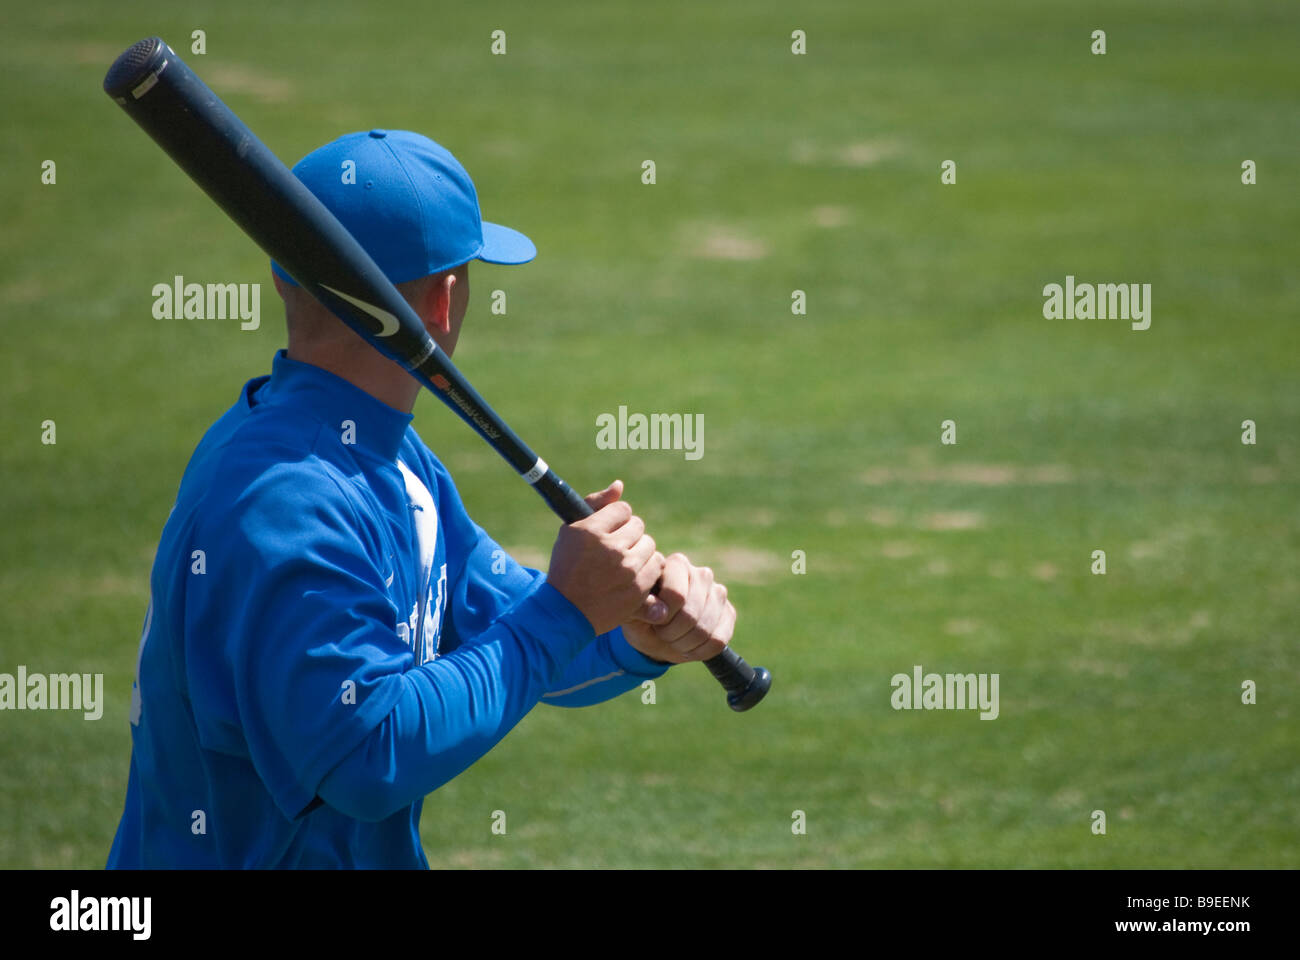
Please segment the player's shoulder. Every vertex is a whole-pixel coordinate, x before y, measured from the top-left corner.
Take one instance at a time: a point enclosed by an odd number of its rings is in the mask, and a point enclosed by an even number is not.
[[[212,452],[214,479],[220,479],[225,487],[238,488],[257,485],[275,487],[304,483],[310,485],[322,478],[336,474],[338,455],[324,434],[323,424],[300,411],[284,407],[267,406],[257,408],[233,422]]]
[[[188,500],[197,522],[216,532],[233,532],[236,527],[270,530],[341,524],[352,526],[365,511],[349,477],[357,471],[336,433],[308,415],[291,408],[267,405],[240,412],[237,406],[208,433],[182,484],[182,501]]]

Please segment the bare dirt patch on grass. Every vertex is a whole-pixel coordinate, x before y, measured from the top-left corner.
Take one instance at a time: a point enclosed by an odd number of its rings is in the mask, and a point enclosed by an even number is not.
[[[1015,485],[1044,485],[1072,483],[1075,475],[1067,466],[1056,464],[1028,466],[1004,464],[957,463],[948,465],[905,465],[872,467],[860,475],[860,480],[870,486],[884,486],[896,484],[911,484],[997,487]]]

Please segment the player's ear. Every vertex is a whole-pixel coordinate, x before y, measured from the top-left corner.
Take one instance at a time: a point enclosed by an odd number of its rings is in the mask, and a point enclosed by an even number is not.
[[[445,336],[450,334],[451,328],[450,322],[452,299],[451,294],[456,282],[455,274],[449,271],[430,277],[420,298],[419,311],[421,318],[430,330],[430,334],[440,333]]]

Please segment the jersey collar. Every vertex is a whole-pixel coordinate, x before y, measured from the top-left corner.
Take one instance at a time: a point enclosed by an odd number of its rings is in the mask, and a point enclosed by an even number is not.
[[[319,367],[289,358],[285,349],[275,354],[269,383],[257,395],[257,406],[264,402],[292,407],[306,412],[357,445],[391,462],[396,461],[402,439],[413,418],[412,414],[397,410],[344,379]],[[354,428],[346,433],[345,421],[351,421]]]

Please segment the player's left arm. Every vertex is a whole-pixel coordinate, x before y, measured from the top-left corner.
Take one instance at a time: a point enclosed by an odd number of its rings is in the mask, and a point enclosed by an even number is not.
[[[717,581],[711,567],[694,565],[683,553],[670,554],[657,592],[658,603],[653,622],[634,618],[616,629],[596,637],[570,665],[561,680],[543,695],[541,702],[570,707],[583,706],[605,701],[662,675],[671,664],[710,659],[725,650],[733,635],[737,615],[725,585]],[[508,610],[513,589],[525,593],[542,573],[514,562],[487,534],[478,529],[478,541],[461,581],[465,596],[448,613],[474,608],[478,619],[501,605]]]
[[[543,572],[521,565],[468,516],[448,472],[431,456],[425,461],[434,473],[439,493],[439,516],[442,535],[446,536],[448,601],[442,626],[442,650],[448,651],[462,645],[471,645],[501,616],[514,607],[520,597],[530,592],[539,578],[545,579]],[[628,641],[621,627],[596,636],[569,665],[559,680],[543,696],[540,702],[576,708],[606,701],[663,675],[674,660],[649,657]],[[541,589],[553,590],[548,584]]]
[[[447,639],[453,643],[472,645],[477,637],[499,616],[513,606],[517,597],[528,592],[537,580],[546,577],[540,571],[520,565],[480,528],[476,528],[477,539],[459,576],[454,579],[449,567],[449,605],[444,630],[452,634]],[[634,647],[621,627],[595,637],[569,665],[560,679],[543,696],[540,702],[569,707],[587,706],[610,699],[664,674],[672,662],[659,662]]]

